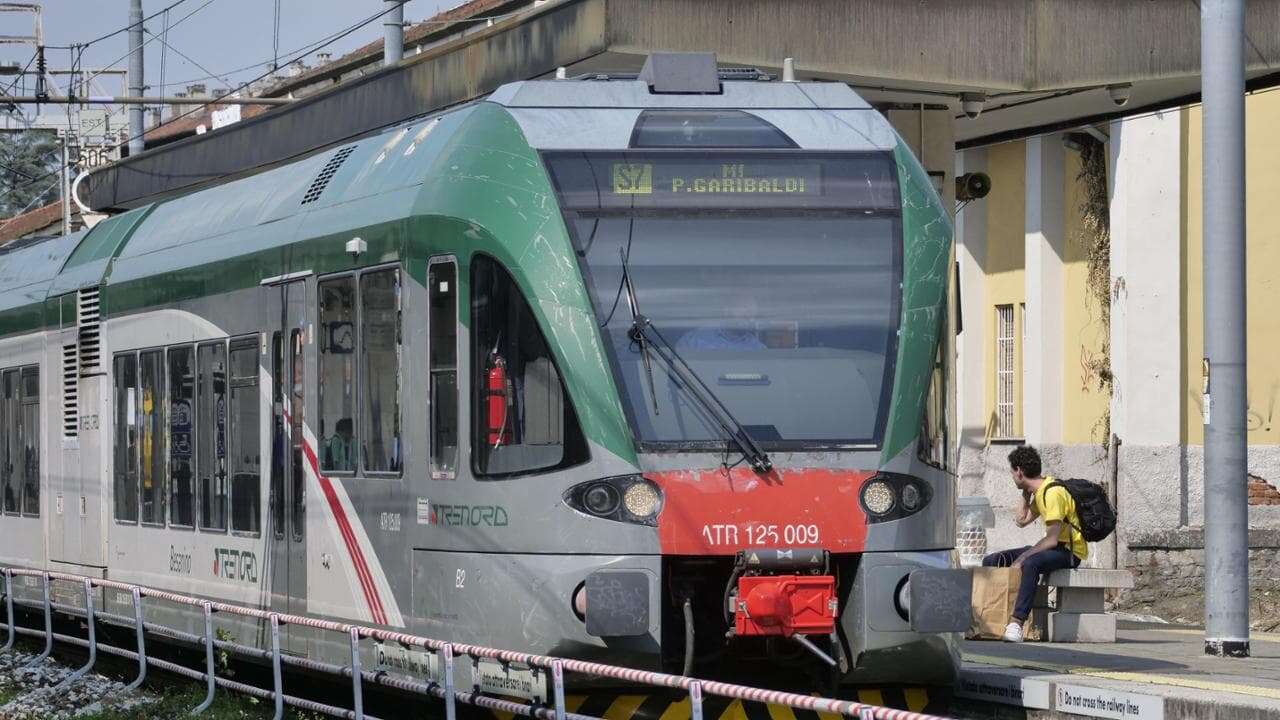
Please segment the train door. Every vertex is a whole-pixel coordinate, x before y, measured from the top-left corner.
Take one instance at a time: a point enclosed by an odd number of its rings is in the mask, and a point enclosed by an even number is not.
[[[108,474],[110,445],[103,438],[110,425],[102,420],[110,417],[108,398],[111,391],[109,380],[100,363],[99,288],[90,286],[59,299],[62,318],[61,342],[50,348],[46,387],[38,387],[39,375],[23,375],[24,402],[35,402],[37,390],[53,401],[48,404],[51,415],[59,416],[54,437],[59,439],[48,454],[54,466],[48,474],[51,499],[46,509],[50,517],[50,559],[55,562],[88,567],[105,567],[105,532],[103,520],[103,478]],[[56,403],[55,372],[61,373],[61,404]]]
[[[306,570],[306,528],[305,497],[307,461],[304,426],[306,418],[305,388],[308,381],[306,355],[310,332],[306,299],[306,281],[294,281],[277,286],[282,307],[280,327],[271,333],[272,406],[271,507],[270,527],[272,600],[272,609],[281,613],[301,614],[306,612],[307,575]],[[305,652],[305,638],[301,636],[302,629],[289,625],[282,629],[284,646],[294,652]]]

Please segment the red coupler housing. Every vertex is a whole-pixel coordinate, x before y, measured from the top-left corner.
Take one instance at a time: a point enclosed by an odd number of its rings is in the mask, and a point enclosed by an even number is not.
[[[789,637],[795,634],[829,634],[834,630],[836,617],[835,580],[833,576],[793,575],[745,576],[739,579],[734,617],[735,633],[741,636],[779,635]]]

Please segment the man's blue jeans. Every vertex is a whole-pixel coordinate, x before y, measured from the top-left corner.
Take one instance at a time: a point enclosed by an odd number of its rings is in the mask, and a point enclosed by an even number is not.
[[[1064,545],[1057,546],[1028,556],[1023,562],[1021,579],[1012,620],[1022,624],[1029,615],[1037,584],[1041,576],[1060,569],[1076,568],[1080,560]],[[1029,550],[1030,546],[1001,551],[987,555],[983,560],[983,567],[1009,567],[1020,555]]]

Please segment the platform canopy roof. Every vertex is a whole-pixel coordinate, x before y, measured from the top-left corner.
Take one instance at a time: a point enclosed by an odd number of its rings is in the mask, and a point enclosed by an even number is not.
[[[785,57],[793,57],[798,78],[847,82],[877,107],[944,106],[956,112],[956,143],[968,147],[1197,102],[1199,90],[1199,7],[1194,0],[758,0],[560,0],[536,1],[475,0],[450,13],[450,23],[413,37],[415,45],[400,64],[338,83],[357,67],[376,67],[378,58],[367,53],[346,58],[274,88],[270,94],[295,93],[303,99],[218,130],[150,150],[91,173],[82,184],[78,195],[95,210],[128,208],[292,159],[426,112],[481,97],[509,81],[552,76],[560,66],[570,75],[638,71],[648,53],[656,51],[714,51],[721,66],[751,66],[777,75]],[[1280,85],[1280,0],[1247,0],[1247,86],[1254,90]],[[972,119],[963,111],[963,98],[981,101],[982,112]]]

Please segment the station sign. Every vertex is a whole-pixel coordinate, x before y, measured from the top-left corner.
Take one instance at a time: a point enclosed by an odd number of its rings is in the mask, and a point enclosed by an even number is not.
[[[1054,711],[1114,720],[1164,720],[1164,701],[1162,697],[1106,688],[1063,684],[1055,684]]]

